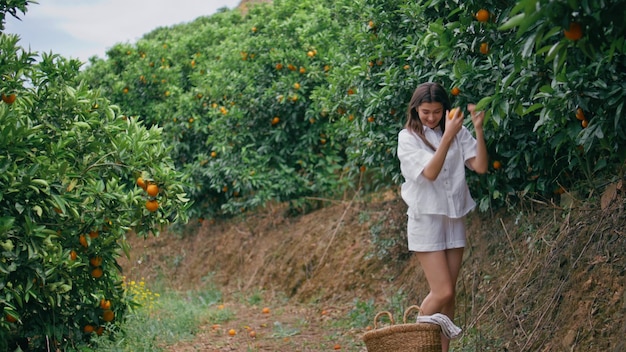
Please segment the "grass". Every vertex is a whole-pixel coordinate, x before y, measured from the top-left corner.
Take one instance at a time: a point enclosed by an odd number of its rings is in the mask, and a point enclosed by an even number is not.
[[[131,351],[135,352],[148,351],[164,351],[164,346],[177,342],[193,339],[203,321],[225,322],[233,318],[234,313],[227,309],[220,309],[219,303],[222,298],[221,292],[211,285],[199,291],[175,292],[165,288],[161,294],[153,292],[143,281],[137,282],[131,281],[125,284],[128,294],[132,296],[137,304],[127,316],[122,326],[123,333],[117,336],[115,341],[104,335],[93,339],[95,350],[120,351]]]

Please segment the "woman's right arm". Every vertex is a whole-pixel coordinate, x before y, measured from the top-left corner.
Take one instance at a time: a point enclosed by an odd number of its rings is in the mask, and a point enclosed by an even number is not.
[[[448,113],[447,111],[442,118],[446,119],[445,131],[443,135],[440,143],[431,160],[426,165],[422,173],[424,177],[433,182],[438,176],[442,169],[448,151],[456,135],[461,129],[463,125],[463,115],[461,111],[458,111],[456,115],[451,119],[447,119]]]

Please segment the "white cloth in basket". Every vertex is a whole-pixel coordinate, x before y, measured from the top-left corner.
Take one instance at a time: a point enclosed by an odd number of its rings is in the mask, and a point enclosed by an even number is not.
[[[440,313],[436,313],[432,315],[421,315],[416,318],[416,323],[428,323],[437,324],[441,326],[442,332],[447,338],[452,339],[459,338],[462,332],[462,329],[455,325],[446,315]]]

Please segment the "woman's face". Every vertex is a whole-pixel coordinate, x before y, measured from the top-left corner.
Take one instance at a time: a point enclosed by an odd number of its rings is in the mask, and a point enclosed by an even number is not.
[[[442,118],[444,113],[442,104],[437,102],[429,103],[425,102],[418,106],[418,114],[421,121],[423,125],[428,127],[432,129],[438,126]]]

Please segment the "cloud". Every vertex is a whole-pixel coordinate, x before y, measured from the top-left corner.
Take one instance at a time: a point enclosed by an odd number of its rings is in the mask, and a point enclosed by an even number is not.
[[[39,0],[39,4],[31,4],[20,22],[11,17],[7,19],[6,32],[19,34],[22,39],[20,44],[26,48],[30,45],[33,50],[47,52],[52,51],[68,57],[80,58],[83,62],[93,55],[103,57],[106,50],[115,44],[127,42],[133,43],[147,33],[159,27],[167,27],[191,21],[199,17],[214,14],[218,9],[226,7],[231,9],[237,6],[241,0],[178,0],[174,1],[152,0]]]

